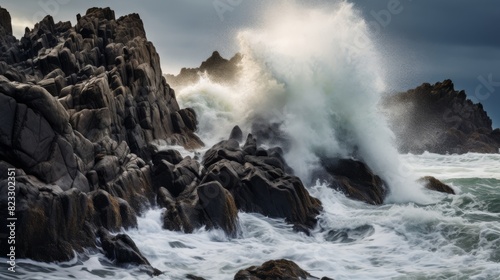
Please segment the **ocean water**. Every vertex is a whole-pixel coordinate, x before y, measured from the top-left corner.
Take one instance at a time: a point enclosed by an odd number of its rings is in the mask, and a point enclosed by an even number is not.
[[[451,185],[456,190],[457,196],[428,191],[423,192],[432,202],[424,206],[411,202],[372,206],[352,200],[320,183],[307,187],[312,195],[320,198],[324,206],[317,227],[310,236],[294,232],[291,227],[279,219],[271,219],[258,214],[239,213],[242,235],[229,239],[221,231],[201,229],[192,234],[161,230],[161,209],[151,209],[138,219],[139,228],[126,231],[153,265],[166,273],[154,279],[185,279],[185,275],[189,273],[211,279],[231,279],[238,270],[254,265],[259,265],[267,260],[285,258],[293,261],[316,277],[328,276],[337,279],[500,279],[500,155],[467,154],[446,156],[427,153],[423,155],[403,155],[402,158],[418,176],[433,175]],[[113,267],[100,252],[87,252],[66,263],[48,264],[19,259],[17,273],[13,275],[1,270],[0,278],[9,279],[150,279],[135,267],[123,268]]]
[[[198,133],[208,147],[228,136],[232,127],[237,124],[247,133],[256,117],[280,123],[282,131],[292,140],[284,157],[304,182],[311,181],[310,172],[318,163],[318,154],[333,156],[359,156],[389,184],[390,194],[384,206],[374,206],[351,200],[319,181],[306,186],[311,195],[321,199],[324,209],[319,218],[319,223],[310,236],[295,232],[282,220],[251,213],[238,213],[242,232],[235,238],[227,238],[222,231],[200,229],[191,234],[161,230],[161,209],[151,209],[138,218],[138,228],[125,231],[135,242],[153,266],[166,273],[154,279],[184,279],[187,273],[211,279],[232,279],[238,270],[270,260],[283,258],[291,260],[316,277],[327,276],[336,279],[500,279],[500,155],[467,154],[463,155],[399,155],[395,149],[393,135],[376,107],[386,88],[384,58],[376,51],[382,46],[371,38],[366,23],[352,5],[345,1],[320,9],[310,9],[290,1],[270,9],[263,19],[262,27],[242,31],[238,37],[243,58],[240,79],[231,84],[216,84],[205,78],[196,84],[175,90],[181,107],[194,107],[200,121]],[[79,253],[70,262],[50,264],[18,259],[17,273],[13,275],[4,270],[0,271],[0,279],[149,279],[138,267],[116,268],[98,251]],[[432,175],[456,189],[457,195],[447,195],[426,190],[415,182],[420,176]],[[175,146],[186,156],[193,153]]]

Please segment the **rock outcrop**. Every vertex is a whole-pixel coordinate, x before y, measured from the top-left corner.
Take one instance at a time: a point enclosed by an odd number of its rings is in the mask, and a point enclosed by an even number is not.
[[[197,83],[200,79],[202,75],[206,75],[210,79],[215,82],[223,84],[224,83],[232,83],[237,79],[239,72],[239,67],[238,65],[242,58],[241,54],[237,54],[228,60],[220,56],[219,52],[214,51],[208,59],[201,63],[200,67],[196,68],[182,68],[178,75],[167,74],[165,76],[169,84],[175,88],[180,88]]]
[[[247,212],[254,212],[276,218],[284,218],[288,222],[295,225],[297,229],[310,229],[316,225],[316,217],[321,209],[321,204],[319,200],[310,196],[299,178],[286,172],[286,164],[279,149],[267,149],[257,148],[257,140],[250,134],[241,148],[239,143],[233,139],[221,141],[206,152],[203,158],[203,164],[208,171],[201,182],[217,181],[232,194],[239,210]]]
[[[446,80],[432,85],[425,83],[414,89],[390,97],[385,100],[383,105],[387,112],[401,152],[406,153],[410,152],[419,154],[425,151],[444,154],[449,153],[465,153],[469,152],[492,153],[498,153],[500,146],[500,129],[492,130],[492,122],[480,103],[475,104],[467,98],[464,91],[456,91],[451,80]]]
[[[253,266],[243,270],[238,271],[233,280],[256,280],[279,279],[295,280],[308,279],[320,279],[313,276],[299,267],[298,265],[291,261],[283,259],[278,260],[274,260],[268,261],[264,263],[260,266]],[[330,280],[332,278],[324,277],[320,280]]]
[[[47,16],[31,30],[27,28],[24,36],[18,41],[11,34],[10,17],[4,9],[0,9],[0,167],[0,193],[7,194],[7,168],[14,168],[16,175],[16,208],[14,213],[17,218],[16,258],[30,258],[40,261],[65,261],[72,258],[75,251],[97,246],[96,237],[98,227],[113,231],[137,226],[137,215],[155,202],[157,188],[152,185],[150,144],[157,141],[183,146],[188,149],[201,147],[204,143],[194,134],[197,124],[196,115],[192,109],[180,109],[174,92],[161,73],[159,58],[152,43],[147,40],[142,21],[136,13],[116,19],[111,9],[90,8],[84,16],[78,15],[75,27],[68,22],[54,23],[52,16]],[[0,217],[7,217],[7,197],[3,194],[0,198]],[[209,218],[221,210],[216,207],[206,210]],[[0,241],[0,250],[6,252],[8,242]],[[110,238],[113,244],[124,238]],[[0,231],[0,236],[7,236],[4,227]]]
[[[198,122],[195,110],[188,108],[180,109],[173,90],[162,75],[158,56],[152,43],[147,40],[142,21],[136,13],[116,19],[111,9],[90,8],[84,16],[78,15],[75,27],[68,22],[54,23],[52,16],[47,16],[19,40],[11,36],[10,19],[1,8],[0,35],[0,162],[0,193],[7,194],[7,170],[14,169],[16,174],[16,209],[12,214],[7,211],[8,197],[0,195],[0,217],[13,216],[17,217],[16,258],[29,258],[39,261],[66,261],[85,248],[98,248],[116,264],[136,264],[152,275],[158,274],[127,235],[110,233],[137,226],[137,216],[153,204],[164,207],[163,220],[165,229],[191,232],[196,228],[219,229],[231,237],[239,233],[238,211],[254,212],[276,218],[283,218],[298,230],[306,232],[316,225],[316,217],[321,209],[321,201],[310,196],[300,180],[286,163],[281,148],[263,149],[257,145],[257,139],[250,134],[244,143],[242,130],[235,126],[229,139],[218,143],[205,153],[200,163],[199,155],[183,157],[178,151],[163,147],[171,145],[181,145],[188,150],[202,147],[203,143],[195,134]],[[235,75],[239,56],[227,61],[215,53],[195,71],[205,71],[216,79],[226,79],[225,72],[230,70]],[[0,230],[0,251],[7,252],[7,243],[3,238],[8,235],[5,227]]]
[[[364,163],[360,161],[352,159],[328,158],[321,158],[321,164],[322,168],[313,173],[313,177],[327,182],[331,188],[335,189],[344,193],[347,197],[374,205],[378,205],[382,204],[388,192],[388,189],[385,183],[380,177],[373,173],[369,167]]]
[[[100,242],[106,256],[117,264],[120,265],[132,264],[141,266],[142,270],[143,270],[152,276],[157,276],[163,273],[157,269],[152,267],[148,260],[144,257],[136,245],[133,241],[129,236],[125,234],[112,235],[105,229],[101,227],[98,231]]]
[[[276,260],[268,261],[264,263],[259,267],[255,266],[250,267],[244,270],[241,270],[235,275],[234,280],[242,280],[253,279],[257,280],[262,279],[262,280],[267,279],[297,279],[297,280],[310,278],[311,276],[309,273],[301,269],[298,265],[291,261],[282,259],[280,260]]]
[[[427,189],[445,193],[452,194],[456,194],[453,188],[452,188],[448,185],[444,183],[432,176],[426,176],[419,179],[418,182],[424,185]]]
[[[165,229],[180,230],[191,233],[194,229],[204,226],[208,228],[220,228],[233,237],[237,232],[237,211],[258,213],[275,218],[283,218],[288,222],[294,225],[296,230],[307,231],[316,225],[316,218],[321,208],[321,204],[319,200],[310,196],[298,177],[293,176],[286,172],[286,164],[279,149],[275,148],[267,150],[257,147],[257,140],[250,134],[242,146],[233,138],[219,142],[211,148],[204,154],[201,168],[198,162],[186,157],[180,162],[178,158],[171,162],[163,159],[153,166],[153,185],[158,188],[158,204],[166,209],[163,215]],[[168,150],[157,153],[169,154]]]

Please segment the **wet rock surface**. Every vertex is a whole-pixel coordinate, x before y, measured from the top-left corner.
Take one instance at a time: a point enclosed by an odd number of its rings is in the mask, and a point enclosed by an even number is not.
[[[238,142],[233,139],[225,140],[215,145],[204,154],[203,163],[208,171],[201,182],[216,181],[231,193],[239,210],[247,212],[254,212],[275,218],[284,218],[288,222],[302,228],[313,228],[316,224],[316,217],[321,209],[321,202],[317,199],[310,196],[299,178],[290,174],[285,171],[286,163],[279,153],[273,153],[273,149],[264,150],[258,156],[257,141],[250,133],[241,148]]]
[[[92,210],[91,202],[86,194],[75,188],[64,190],[56,185],[48,185],[40,181],[36,177],[29,175],[23,175],[22,170],[16,170],[16,210],[15,214],[16,220],[16,256],[20,258],[31,258],[35,260],[50,262],[73,259],[73,250],[81,251],[84,247],[95,247],[95,233],[90,214]],[[1,217],[7,217],[7,196],[1,196],[0,205],[5,206],[2,210]],[[1,191],[6,193],[7,179],[2,177],[1,184]],[[2,246],[8,242],[2,242]]]
[[[146,272],[152,276],[156,276],[162,274],[160,270],[153,268],[147,259],[143,255],[132,239],[128,235],[124,234],[120,234],[114,235],[110,234],[106,229],[102,228],[98,229],[98,234],[102,248],[105,254],[109,259],[114,261],[116,264],[121,265],[132,264],[141,266],[141,270]]]
[[[316,225],[316,217],[322,208],[319,200],[310,196],[299,178],[285,172],[286,163],[277,149],[257,149],[257,141],[250,133],[245,143],[241,145],[233,138],[217,143],[204,154],[201,165],[196,161],[188,157],[175,164],[163,159],[157,161],[153,168],[153,184],[158,190],[158,204],[166,208],[163,214],[164,228],[171,230],[190,232],[202,226],[209,228],[219,228],[225,231],[229,236],[235,236],[239,228],[237,218],[238,211],[259,213],[274,218],[282,218],[302,231],[307,231]],[[156,153],[165,155],[168,151],[159,151]],[[161,158],[153,154],[153,158]],[[175,157],[171,157],[175,161],[179,160]]]
[[[426,176],[419,179],[418,182],[424,185],[427,189],[445,193],[452,194],[456,194],[453,188],[452,188],[448,185],[444,183],[432,176]]]
[[[283,259],[279,260],[274,260],[268,261],[264,263],[260,266],[253,266],[243,270],[241,270],[235,275],[234,280],[256,280],[279,279],[295,280],[308,279],[320,279],[313,276],[299,267],[298,265],[291,261]],[[332,278],[324,277],[320,280],[327,280]]]
[[[314,172],[313,177],[327,182],[331,188],[335,189],[342,192],[348,197],[371,204],[376,205],[382,204],[388,192],[388,189],[384,181],[369,168],[366,164],[358,160],[351,159],[331,158],[323,158],[321,161],[322,168]]]
[[[96,247],[97,228],[114,231],[137,226],[137,215],[155,203],[156,190],[152,183],[149,144],[160,139],[168,144],[182,145],[187,148],[199,148],[204,144],[194,133],[197,127],[196,115],[191,108],[180,109],[173,90],[162,76],[158,55],[152,43],[147,40],[142,20],[136,13],[118,18],[110,8],[91,8],[82,16],[78,15],[76,25],[66,22],[55,23],[51,16],[47,16],[32,29],[27,29],[20,41],[13,37],[9,13],[0,7],[0,111],[0,165],[2,169],[12,168],[16,170],[16,208],[15,215],[18,219],[16,257],[45,261],[66,261],[87,247]],[[7,216],[7,198],[3,195],[0,200],[2,218]],[[7,192],[6,171],[0,177],[2,194]],[[5,252],[7,242],[1,241],[0,250]],[[212,215],[217,212],[217,207],[209,210]],[[122,237],[112,242],[124,242]],[[0,234],[4,234],[6,229],[2,227]],[[142,261],[133,263],[144,264],[148,261]]]
[[[179,145],[189,150],[202,147],[203,143],[195,134],[198,123],[195,111],[189,108],[179,108],[174,91],[162,76],[158,55],[152,43],[147,40],[142,21],[137,13],[117,18],[111,9],[90,8],[85,15],[78,15],[76,25],[66,22],[55,23],[51,16],[47,16],[19,40],[11,36],[7,18],[3,16],[0,25],[2,55],[0,59],[0,108],[2,112],[0,126],[0,165],[1,169],[15,168],[18,184],[16,195],[18,206],[15,213],[19,220],[17,257],[51,262],[69,260],[85,248],[101,248],[107,257],[117,265],[132,264],[140,266],[151,275],[158,274],[127,235],[110,233],[137,226],[137,216],[153,205],[165,208],[162,218],[164,229],[191,232],[199,228],[220,229],[232,238],[239,234],[238,211],[255,212],[275,218],[282,218],[303,231],[313,228],[322,205],[319,200],[310,196],[299,178],[292,175],[280,148],[264,149],[257,145],[257,139],[250,134],[244,142],[242,130],[235,126],[229,139],[217,144],[206,152],[202,160],[181,154],[168,146]],[[233,67],[238,59],[227,61],[215,54],[201,66],[218,76],[224,67]],[[7,200],[0,197],[1,216],[6,218]],[[6,251],[6,242],[1,242],[1,250]],[[1,190],[4,194],[7,184],[1,184]],[[7,182],[3,172],[0,181]],[[0,234],[6,234],[4,227]]]

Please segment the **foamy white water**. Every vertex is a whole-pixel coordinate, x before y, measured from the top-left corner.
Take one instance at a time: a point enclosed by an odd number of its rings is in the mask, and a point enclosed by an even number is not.
[[[219,231],[199,231],[192,235],[171,232],[156,235],[149,241],[141,243],[140,248],[149,247],[152,259],[162,256],[153,264],[171,268],[175,263],[180,269],[172,269],[170,275],[181,275],[186,272],[197,273],[210,279],[231,279],[238,270],[253,265],[258,265],[265,260],[284,258],[292,260],[315,276],[328,276],[337,279],[408,279],[412,277],[423,279],[447,278],[466,279],[494,279],[500,276],[500,223],[500,212],[491,212],[481,206],[482,194],[472,189],[481,186],[479,181],[477,185],[455,184],[454,187],[459,189],[460,195],[454,196],[431,192],[427,193],[435,202],[426,206],[419,206],[412,203],[386,205],[378,207],[351,200],[324,185],[317,184],[308,188],[312,195],[321,199],[325,209],[321,215],[319,224],[311,236],[293,232],[290,226],[279,220],[266,218],[260,215],[241,213],[239,215],[243,230],[243,235],[235,239],[228,239]],[[154,210],[139,222],[146,228],[128,232],[135,240],[142,236],[157,233],[159,210]],[[164,254],[158,251],[158,240],[165,243],[179,241],[188,248],[171,249],[168,245]],[[475,166],[474,157],[477,161],[483,155],[470,155],[470,167]],[[446,168],[446,160],[439,166],[439,160],[432,159],[436,167]],[[500,206],[500,195],[496,194],[495,203]],[[497,175],[493,172],[485,176],[490,178]],[[491,190],[500,187],[498,180]],[[420,158],[423,162],[429,159],[425,155]],[[413,168],[419,169],[418,165],[409,164]]]
[[[291,146],[285,157],[298,176],[308,182],[312,168],[318,161],[317,155],[345,157],[355,153],[360,157],[380,176],[388,183],[391,191],[388,200],[394,202],[415,201],[421,203],[429,202],[415,181],[417,177],[403,165],[393,144],[393,135],[388,127],[384,116],[377,111],[377,105],[385,88],[383,79],[384,71],[383,61],[370,37],[366,23],[350,3],[340,2],[336,5],[319,9],[312,9],[290,2],[286,4],[280,4],[268,11],[270,15],[261,28],[242,31],[238,36],[240,51],[243,56],[241,78],[235,84],[219,85],[204,77],[199,83],[177,91],[180,105],[195,108],[200,120],[200,134],[209,145],[227,137],[232,126],[239,124],[247,133],[255,116],[283,124],[281,128],[290,138]]]

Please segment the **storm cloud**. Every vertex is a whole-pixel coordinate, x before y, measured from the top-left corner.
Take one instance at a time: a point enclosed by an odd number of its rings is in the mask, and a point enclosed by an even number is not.
[[[464,89],[471,99],[481,102],[493,120],[495,128],[500,126],[500,11],[500,2],[494,0],[476,1],[450,0],[433,1],[389,0],[374,1],[366,0],[351,0],[371,27],[371,35],[375,39],[389,71],[386,80],[392,91],[399,91],[414,87],[424,82],[434,83],[448,78],[454,81],[456,89]],[[77,13],[84,14],[87,9],[94,6],[108,6],[114,9],[117,17],[131,13],[139,13],[144,22],[148,39],[153,41],[160,55],[164,72],[177,74],[181,67],[196,67],[216,49],[225,57],[231,57],[238,49],[235,37],[240,30],[261,24],[263,15],[271,1],[214,0],[138,1],[109,0],[105,1],[49,0],[32,1],[34,2],[0,0],[0,5],[11,12],[15,36],[20,37],[23,33],[26,26],[31,27],[46,14],[53,15],[55,21],[70,21],[75,24]],[[318,6],[333,5],[331,1],[303,0],[304,5]]]

